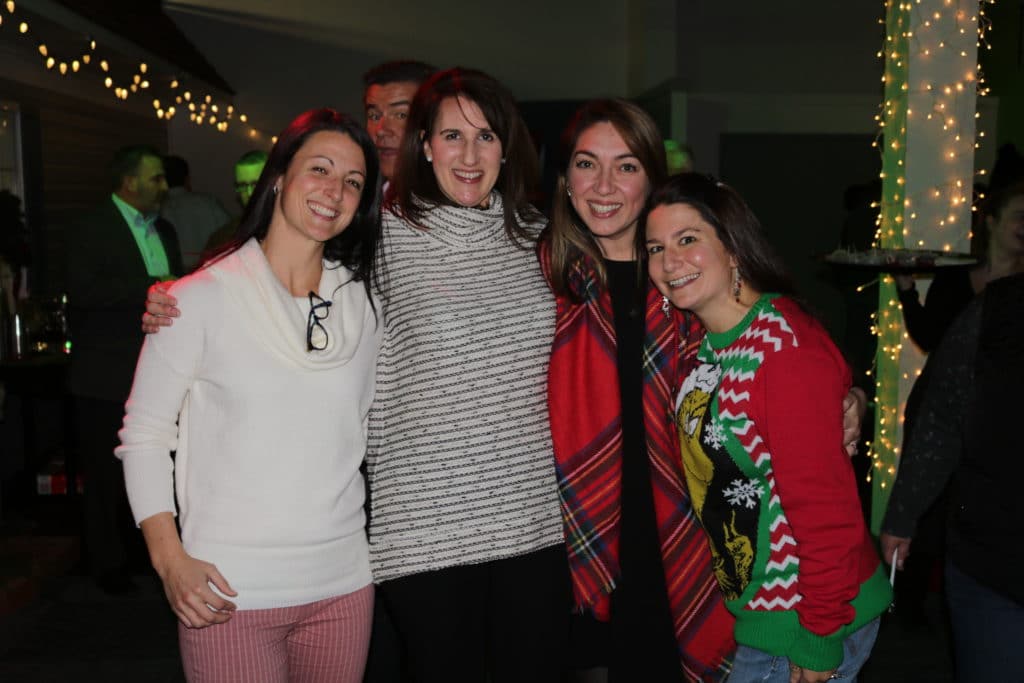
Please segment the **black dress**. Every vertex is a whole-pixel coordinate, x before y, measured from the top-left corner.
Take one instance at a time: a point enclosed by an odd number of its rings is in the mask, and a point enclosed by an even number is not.
[[[604,666],[609,668],[609,680],[613,683],[642,680],[664,682],[684,681],[677,644],[673,630],[662,563],[643,422],[643,364],[644,312],[647,278],[639,278],[637,262],[604,261],[613,308],[622,417],[623,448],[620,543],[619,557],[621,574],[611,598],[611,622],[602,624],[588,615],[575,617],[573,624],[573,650],[579,668]]]

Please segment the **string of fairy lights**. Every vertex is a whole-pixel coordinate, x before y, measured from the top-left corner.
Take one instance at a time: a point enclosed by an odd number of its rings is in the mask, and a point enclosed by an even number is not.
[[[884,60],[884,100],[876,117],[880,131],[874,145],[882,152],[882,197],[874,206],[879,209],[874,246],[881,248],[926,247],[922,233],[942,244],[942,249],[950,252],[971,226],[958,225],[958,217],[968,205],[973,212],[973,175],[947,174],[943,181],[908,193],[906,179],[907,126],[930,127],[927,132],[942,143],[941,157],[952,167],[958,164],[959,157],[977,150],[986,133],[978,130],[970,141],[964,129],[974,129],[956,116],[955,100],[969,95],[986,96],[989,92],[975,52],[950,44],[942,37],[976,31],[978,49],[992,49],[987,37],[992,25],[984,10],[996,0],[979,0],[973,13],[953,0],[922,5],[922,0],[888,0],[886,4],[886,34],[884,47],[877,55]],[[886,275],[879,280],[879,309],[873,317],[872,333],[879,338],[874,372],[876,391],[876,435],[868,450],[873,463],[867,478],[884,492],[895,477],[900,449],[899,439],[902,410],[899,400],[899,381],[910,377],[900,370],[900,356],[907,336],[893,277]],[[948,67],[941,72],[948,75],[939,83],[922,79],[913,83],[908,79],[910,61],[921,63],[941,59]],[[925,216],[932,217],[933,224],[921,224]],[[925,105],[919,110],[911,106],[911,101]],[[980,116],[973,106],[975,120]]]
[[[193,93],[178,76],[168,73],[158,73],[145,62],[140,62],[127,69],[119,64],[116,70],[114,60],[101,54],[94,37],[83,38],[81,49],[70,54],[57,54],[29,23],[29,19],[20,12],[14,0],[4,0],[0,13],[0,32],[10,27],[26,39],[34,40],[44,68],[63,77],[92,73],[100,76],[98,83],[111,92],[117,100],[126,101],[133,96],[150,96],[153,112],[157,118],[168,121],[178,116],[187,116],[189,121],[197,126],[207,125],[224,134],[233,126],[242,126],[248,138],[259,139],[267,137],[263,131],[250,123],[248,115],[237,110],[233,103],[219,100],[207,93]],[[276,143],[276,136],[269,136],[270,143]]]

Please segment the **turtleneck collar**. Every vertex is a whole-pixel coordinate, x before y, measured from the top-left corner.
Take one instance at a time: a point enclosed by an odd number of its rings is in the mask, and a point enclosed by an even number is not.
[[[306,351],[307,316],[295,305],[294,298],[274,274],[258,242],[253,237],[236,251],[210,266],[211,273],[222,282],[232,297],[246,311],[245,318],[252,327],[254,343],[260,343],[287,361],[305,369],[322,369],[343,364],[353,356],[363,335],[370,306],[363,284],[354,281],[352,272],[339,264],[325,260],[317,294],[332,304],[325,317],[320,320],[327,332],[327,347],[322,350]]]
[[[505,230],[505,220],[502,197],[497,191],[492,191],[488,208],[454,206],[446,204],[431,205],[424,201],[417,199],[417,203],[425,208],[422,223],[427,229],[425,233],[430,238],[453,247],[470,247],[493,244],[495,240],[504,236]]]

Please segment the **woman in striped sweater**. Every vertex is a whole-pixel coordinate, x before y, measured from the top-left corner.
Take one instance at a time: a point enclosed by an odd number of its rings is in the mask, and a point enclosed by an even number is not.
[[[567,625],[566,568],[546,406],[545,379],[554,323],[554,302],[537,266],[533,248],[543,220],[525,198],[536,178],[537,161],[530,137],[509,92],[484,73],[458,68],[434,74],[416,93],[385,208],[383,257],[387,275],[382,294],[385,323],[367,461],[372,503],[369,534],[374,576],[406,648],[411,672],[416,681],[558,681]]]

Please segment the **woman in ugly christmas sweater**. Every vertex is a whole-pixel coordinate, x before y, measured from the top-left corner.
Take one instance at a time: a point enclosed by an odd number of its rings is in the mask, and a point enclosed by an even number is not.
[[[694,507],[707,534],[713,557],[713,568],[730,610],[737,618],[734,634],[739,645],[729,682],[770,681],[809,683],[836,678],[853,679],[867,658],[877,633],[879,616],[890,602],[891,593],[863,520],[852,467],[842,448],[841,400],[850,387],[850,370],[822,326],[789,297],[768,292],[790,293],[789,280],[747,205],[733,189],[700,174],[681,174],[653,194],[645,225],[650,276],[669,304],[694,312],[708,330],[698,354],[699,363],[684,381],[676,403],[683,467]]]

